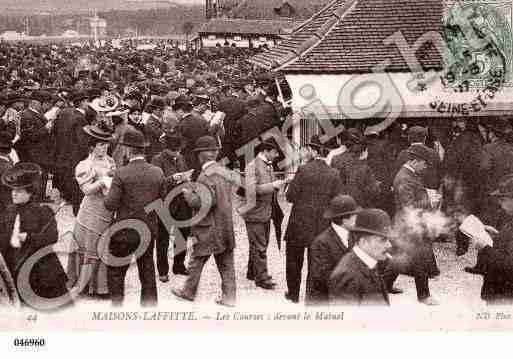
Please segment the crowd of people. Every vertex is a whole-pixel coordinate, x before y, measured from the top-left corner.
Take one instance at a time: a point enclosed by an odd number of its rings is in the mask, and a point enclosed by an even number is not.
[[[106,299],[118,306],[124,304],[125,280],[130,263],[112,263],[112,258],[135,258],[141,284],[141,305],[158,305],[157,281],[170,282],[169,263],[170,238],[174,239],[172,274],[188,276],[182,288],[169,288],[178,299],[194,301],[204,266],[213,255],[222,280],[220,305],[235,306],[237,301],[233,212],[237,211],[244,221],[249,247],[246,279],[265,290],[277,289],[266,262],[272,221],[279,241],[283,216],[278,194],[283,193],[292,206],[284,237],[286,263],[287,301],[299,303],[305,251],[307,253],[306,305],[390,305],[389,295],[403,292],[393,285],[398,275],[414,276],[418,301],[429,306],[439,304],[429,288],[429,279],[440,274],[433,249],[433,241],[455,241],[457,256],[465,253],[471,243],[479,248],[477,264],[466,271],[484,276],[482,298],[491,303],[513,299],[513,251],[511,247],[513,204],[513,123],[506,118],[400,119],[380,133],[365,132],[365,121],[345,123],[346,129],[334,138],[314,134],[301,148],[301,167],[280,168],[279,163],[288,155],[279,142],[263,134],[274,128],[281,129],[291,114],[284,101],[287,94],[278,77],[254,68],[245,60],[255,51],[228,47],[190,52],[163,46],[141,52],[127,45],[124,49],[0,43],[0,50],[0,244],[0,273],[11,273],[12,290],[25,305],[45,310],[43,298],[70,297],[59,304],[73,304],[72,291],[79,287],[80,295]],[[34,263],[34,255],[58,242],[57,221],[48,205],[49,187],[57,190],[64,203],[72,206],[75,219],[73,234],[77,247],[69,256],[66,269],[52,251]],[[437,211],[457,224],[471,214],[481,219],[494,242],[484,237],[469,237],[456,229],[433,236],[425,231],[408,231],[411,214]],[[127,227],[111,232],[112,225],[126,221],[142,222],[148,234]],[[257,145],[249,158],[239,150],[249,142]],[[235,205],[235,195],[243,205]]]

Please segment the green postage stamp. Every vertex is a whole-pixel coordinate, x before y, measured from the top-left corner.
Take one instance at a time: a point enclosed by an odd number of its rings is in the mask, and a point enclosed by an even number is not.
[[[493,84],[494,87],[513,86],[513,75],[512,53],[513,49],[512,20],[513,15],[512,8],[513,2],[501,0],[497,1],[448,1],[446,5],[445,14],[443,18],[441,32],[445,43],[443,56],[446,72],[443,80],[446,87],[474,88],[484,88]]]

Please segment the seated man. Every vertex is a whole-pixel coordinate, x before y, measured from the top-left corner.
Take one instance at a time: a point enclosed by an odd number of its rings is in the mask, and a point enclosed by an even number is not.
[[[329,305],[341,305],[358,306],[362,305],[385,306],[390,305],[389,298],[382,278],[378,272],[377,263],[386,259],[386,252],[392,248],[389,238],[391,222],[389,215],[380,209],[367,209],[360,212],[357,216],[355,226],[349,230],[354,234],[355,244],[351,252],[344,255],[332,273],[329,280]]]

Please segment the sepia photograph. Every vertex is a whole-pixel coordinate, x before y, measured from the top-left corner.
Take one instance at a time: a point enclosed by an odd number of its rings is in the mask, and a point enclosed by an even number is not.
[[[0,333],[24,332],[9,342],[10,347],[40,349],[46,345],[46,334],[58,329],[71,333],[87,331],[182,332],[186,331],[281,332],[454,331],[509,331],[513,326],[513,1],[507,0],[0,0]]]

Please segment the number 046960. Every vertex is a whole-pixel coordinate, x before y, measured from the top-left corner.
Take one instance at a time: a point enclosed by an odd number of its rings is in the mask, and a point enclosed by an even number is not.
[[[14,346],[19,347],[41,347],[45,346],[45,339],[41,338],[15,338],[14,341]]]

